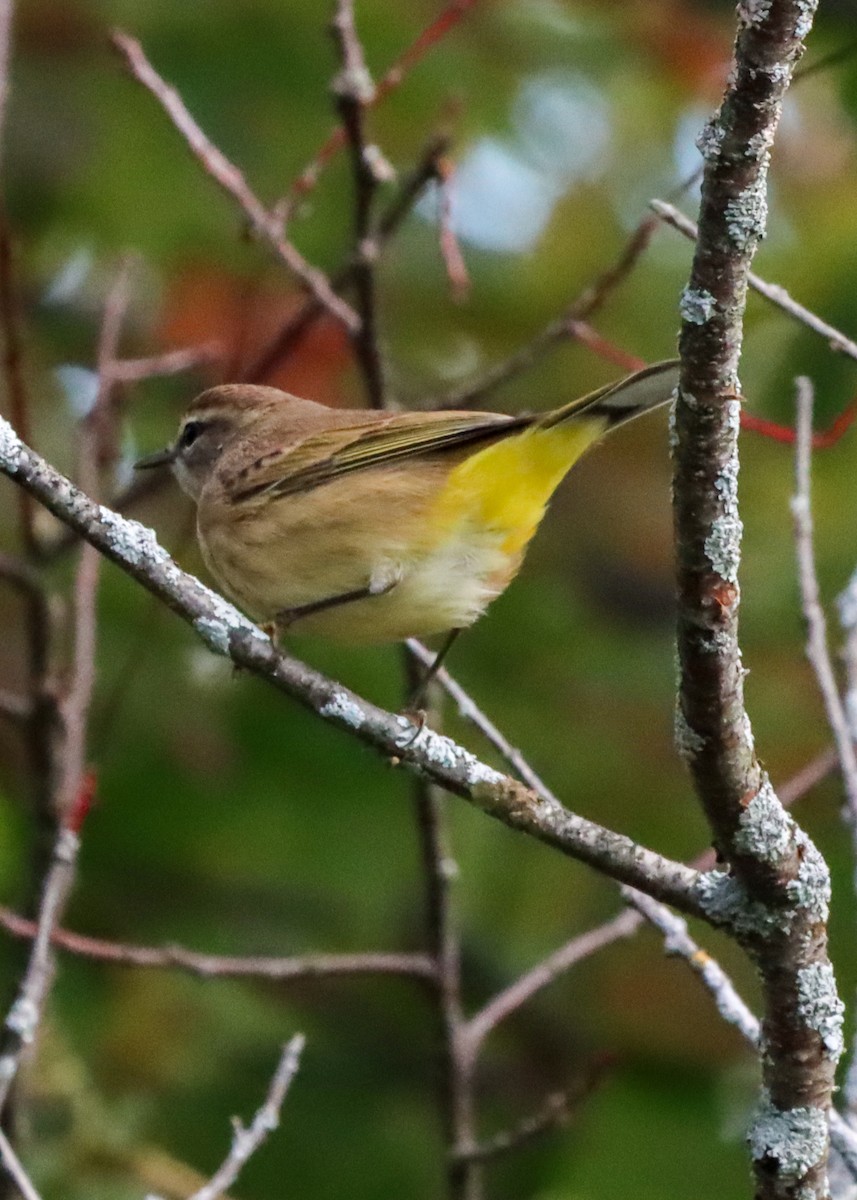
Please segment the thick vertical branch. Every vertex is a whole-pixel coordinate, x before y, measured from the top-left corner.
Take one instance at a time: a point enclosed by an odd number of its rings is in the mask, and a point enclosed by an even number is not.
[[[841,1050],[841,1010],[825,945],[829,883],[825,864],[804,834],[785,813],[757,760],[743,696],[743,670],[738,642],[739,567],[741,531],[737,494],[740,405],[737,374],[749,269],[758,241],[765,233],[767,169],[783,97],[811,24],[815,4],[801,0],[746,1],[738,8],[740,23],[733,73],[721,109],[705,130],[700,144],[706,162],[697,243],[690,282],[682,297],[681,382],[674,415],[674,505],[679,603],[678,644],[681,673],[677,718],[678,745],[687,761],[719,851],[733,873],[707,877],[702,889],[709,915],[719,916],[752,955],[761,974],[765,1009],[762,1028],[764,1094],[750,1136],[758,1198],[826,1197],[827,1119],[836,1061]]]

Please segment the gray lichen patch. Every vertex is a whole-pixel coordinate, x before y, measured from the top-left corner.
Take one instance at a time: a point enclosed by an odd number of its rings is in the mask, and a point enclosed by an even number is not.
[[[674,739],[677,752],[684,762],[691,762],[706,746],[706,740],[691,727],[686,719],[679,703],[677,701],[674,716]]]
[[[773,0],[743,0],[738,6],[738,18],[744,26],[755,26],[761,24],[770,14]]]
[[[733,244],[738,250],[746,252],[752,250],[758,240],[764,236],[767,219],[767,197],[764,177],[761,173],[759,178],[741,194],[728,202],[724,210],[724,217],[728,234]]]
[[[683,320],[693,324],[702,325],[707,323],[715,314],[717,310],[716,299],[710,292],[701,288],[697,289],[685,287],[682,292],[679,305],[680,314]]]
[[[800,865],[797,877],[788,883],[787,888],[790,897],[795,904],[804,909],[811,921],[826,922],[829,915],[829,906],[831,894],[829,869],[823,857],[804,831],[798,828],[795,835],[795,844],[800,857]]]
[[[23,453],[23,444],[9,422],[0,417],[0,462],[8,473],[13,474],[17,473]]]
[[[777,1163],[779,1177],[796,1183],[823,1160],[826,1152],[828,1134],[826,1113],[820,1108],[804,1106],[786,1110],[778,1109],[766,1098],[755,1119],[748,1136],[752,1156],[755,1161],[770,1159]]]
[[[776,869],[786,857],[795,852],[795,822],[785,811],[767,777],[765,777],[759,790],[741,814],[735,838],[735,848]]]
[[[844,1011],[844,1005],[838,996],[833,968],[829,962],[811,964],[798,972],[798,1014],[808,1027],[816,1031],[821,1038],[828,1054],[834,1062],[838,1061],[844,1048],[842,1028]]]
[[[793,923],[794,911],[775,909],[752,899],[741,882],[730,873],[718,871],[702,873],[694,885],[694,891],[702,910],[712,923],[729,929],[742,936],[757,939],[765,939],[778,931],[788,928]]]
[[[714,572],[728,582],[737,583],[740,560],[740,549],[743,525],[736,513],[729,511],[716,518],[712,524],[710,532],[704,543],[704,550]]]

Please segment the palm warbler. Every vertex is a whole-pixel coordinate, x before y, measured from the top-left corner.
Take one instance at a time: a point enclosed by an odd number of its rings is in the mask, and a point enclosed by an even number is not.
[[[291,628],[353,641],[384,642],[460,629],[471,625],[512,580],[555,488],[583,452],[609,430],[668,400],[677,382],[677,362],[662,362],[540,417],[461,411],[391,413],[332,409],[267,387],[236,384],[214,387],[193,400],[184,416],[174,445],[137,463],[138,468],[169,463],[183,489],[196,501],[198,538],[206,564],[225,590],[250,616],[279,631]]]

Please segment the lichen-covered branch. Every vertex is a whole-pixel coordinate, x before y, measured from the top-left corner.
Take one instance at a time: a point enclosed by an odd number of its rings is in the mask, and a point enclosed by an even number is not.
[[[739,356],[750,265],[759,239],[765,233],[767,169],[784,95],[816,8],[809,0],[747,0],[738,7],[740,25],[733,69],[723,104],[699,140],[705,163],[697,244],[690,281],[682,296],[681,377],[674,422],[674,514],[677,551],[679,686],[676,737],[710,824],[719,854],[730,870],[701,877],[699,894],[709,917],[725,925],[753,957],[761,976],[764,1004],[762,1027],[763,1095],[749,1138],[759,1199],[826,1197],[827,1121],[836,1062],[841,1050],[841,1011],[826,944],[829,880],[826,866],[812,843],[785,812],[758,761],[744,703],[742,662],[738,643],[739,567],[742,528],[738,508]]]
[[[0,472],[27,489],[52,512],[191,624],[210,649],[229,658],[383,754],[388,760],[425,776],[515,829],[527,833],[606,874],[690,912],[700,912],[695,871],[634,843],[631,839],[580,816],[484,764],[472,754],[426,727],[418,730],[409,719],[383,711],[316,671],[278,651],[263,633],[228,602],[178,568],[149,529],[95,503],[21,441],[8,423],[0,418]]]

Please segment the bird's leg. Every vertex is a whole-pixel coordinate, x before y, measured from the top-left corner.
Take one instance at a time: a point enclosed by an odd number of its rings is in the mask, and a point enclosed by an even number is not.
[[[421,709],[421,705],[425,698],[426,691],[439,670],[448,653],[462,630],[458,627],[449,632],[430,665],[410,696],[404,710],[406,714],[414,715],[421,714],[423,724],[426,716]]]
[[[393,589],[399,581],[400,576],[397,574],[379,581],[371,580],[366,586],[346,592],[324,598],[304,605],[283,609],[277,612],[273,622],[264,627],[267,631],[272,625],[278,635],[287,631],[293,623],[301,618],[368,598],[385,595]]]

